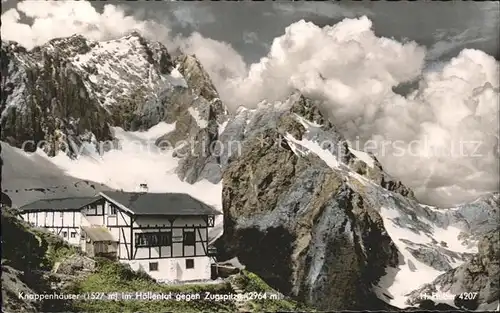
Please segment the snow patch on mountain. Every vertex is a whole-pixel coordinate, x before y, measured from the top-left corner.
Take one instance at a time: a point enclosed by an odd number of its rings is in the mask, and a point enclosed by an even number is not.
[[[161,136],[174,130],[175,128],[175,123],[170,124],[163,122],[161,122],[156,125],[150,128],[146,131],[125,131],[119,127],[113,127],[112,130],[115,138],[121,141],[126,146],[127,143],[140,143],[145,145],[153,143],[153,146],[156,139]]]
[[[477,253],[477,247],[465,247],[459,237],[461,232],[458,228],[451,226],[444,228],[437,227],[430,221],[426,221],[431,229],[432,235],[405,227],[400,226],[398,221],[403,213],[394,208],[380,207],[380,213],[384,222],[384,226],[389,235],[395,243],[400,253],[400,263],[398,268],[386,268],[386,275],[381,278],[378,285],[373,288],[380,298],[397,307],[402,308],[409,306],[406,303],[407,295],[417,287],[430,282],[445,271],[440,271],[424,263],[418,259],[410,252],[413,244],[418,244],[431,247],[433,243],[441,242],[446,245],[448,251],[460,253]],[[448,260],[456,267],[463,263],[463,259]],[[423,221],[422,217],[418,217],[419,221]]]
[[[188,88],[188,85],[183,75],[179,72],[178,68],[179,66],[177,65],[172,71],[169,76],[170,79],[170,83],[174,86],[179,86],[184,88]]]
[[[356,150],[352,148],[349,148],[349,151],[353,154],[359,159],[366,163],[370,168],[374,168],[375,160],[367,153],[363,151]]]
[[[207,120],[202,118],[199,112],[194,108],[189,106],[188,111],[190,114],[195,120],[198,126],[202,129],[207,127],[208,126],[208,122]]]
[[[295,144],[295,150],[301,151],[300,154],[296,153],[298,155],[306,155],[310,152],[315,154],[323,160],[329,167],[334,168],[339,168],[339,163],[336,157],[327,150],[322,148],[319,144],[313,141],[307,139],[297,140],[290,134],[286,134],[285,139]],[[297,149],[296,145],[302,148]]]
[[[178,159],[172,157],[172,150],[160,148],[154,145],[155,140],[166,131],[171,131],[174,125],[163,123],[143,132],[128,132],[118,127],[113,128],[119,146],[100,155],[88,156],[81,156],[75,160],[70,159],[67,155],[62,152],[52,158],[48,157],[40,150],[39,155],[45,158],[64,170],[69,175],[87,180],[91,177],[96,181],[104,183],[110,187],[130,191],[136,190],[140,183],[146,183],[151,192],[186,192],[219,209],[221,208],[221,184],[217,185],[203,181],[195,184],[190,184],[180,181],[175,174],[175,169],[178,164]]]

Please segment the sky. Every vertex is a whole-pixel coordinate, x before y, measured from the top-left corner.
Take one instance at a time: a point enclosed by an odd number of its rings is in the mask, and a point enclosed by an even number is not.
[[[28,48],[42,44],[51,39],[79,33],[93,40],[105,40],[122,36],[135,29],[146,37],[164,43],[170,51],[180,50],[197,56],[210,75],[226,105],[233,110],[239,106],[254,107],[261,101],[282,100],[294,90],[321,101],[333,121],[351,142],[355,141],[365,147],[367,142],[374,143],[373,151],[386,170],[412,188],[423,202],[450,205],[469,200],[483,193],[498,190],[498,159],[499,3],[495,2],[423,2],[350,2],[181,2],[165,1],[143,2],[62,2],[28,1],[18,2],[7,0],[2,3],[2,38],[17,41]],[[393,144],[402,142],[402,147]]]
[[[242,2],[238,3],[230,2],[134,1],[92,1],[91,4],[97,11],[102,12],[106,4],[117,4],[139,20],[153,19],[164,25],[168,25],[172,29],[172,33],[188,35],[198,31],[202,36],[231,44],[244,58],[247,63],[254,63],[266,54],[274,38],[282,34],[286,26],[302,19],[312,22],[319,26],[332,25],[347,17],[366,15],[373,21],[377,35],[395,38],[399,40],[406,38],[416,41],[432,50],[431,57],[437,59],[441,57],[452,56],[465,47],[479,49],[498,57],[499,45],[498,35],[499,21],[498,2],[471,2],[459,1],[430,3],[421,1],[409,2],[364,1],[318,2]],[[18,1],[11,0],[2,0],[2,13],[17,6]]]

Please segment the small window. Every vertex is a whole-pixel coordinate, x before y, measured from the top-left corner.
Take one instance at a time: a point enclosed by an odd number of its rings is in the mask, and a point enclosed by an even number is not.
[[[117,209],[114,205],[110,204],[109,209],[110,215],[116,215],[117,213]]]
[[[150,262],[149,265],[149,271],[158,271],[158,262]]]
[[[186,269],[193,269],[194,267],[194,259],[186,259],[185,261]]]
[[[142,234],[135,234],[135,238],[136,246],[139,247],[147,247],[149,243],[147,242],[147,238],[146,234],[140,233]]]
[[[78,233],[74,232],[71,232],[71,238],[76,238],[76,234]]]
[[[69,234],[65,231],[64,232],[63,230],[62,235],[65,239],[68,235]]]
[[[195,245],[195,232],[193,231],[184,231],[183,236],[183,241],[185,246],[191,246]]]
[[[87,211],[87,215],[91,216],[94,215],[94,216],[97,215],[97,206],[94,204],[92,204],[88,206]]]

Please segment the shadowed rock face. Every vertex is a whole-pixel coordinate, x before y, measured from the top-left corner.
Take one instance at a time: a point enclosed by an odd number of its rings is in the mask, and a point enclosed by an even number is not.
[[[3,192],[1,192],[1,205],[4,206],[4,205],[10,207],[12,207],[12,201],[8,195]]]
[[[207,75],[194,57],[183,57],[175,64],[164,46],[157,42],[149,41],[134,33],[122,38],[104,42],[96,42],[77,35],[66,38],[55,39],[42,46],[27,51],[14,42],[2,42],[1,57],[2,78],[1,119],[2,133],[0,139],[20,148],[25,141],[32,140],[33,144],[24,148],[29,151],[34,150],[38,142],[46,141],[50,144],[44,150],[51,156],[71,141],[78,145],[84,142],[95,143],[111,139],[110,126],[118,126],[131,131],[147,129],[161,121],[177,119],[175,107],[188,107],[194,103],[200,93],[210,98],[204,102],[214,102],[211,106],[223,110],[222,103],[214,97],[215,90]],[[189,84],[181,77],[175,77],[171,74],[177,64],[183,71],[190,75]],[[197,106],[208,109],[210,105],[204,103]]]
[[[371,292],[388,266],[397,268],[404,264],[415,269],[415,265],[398,252],[392,240],[399,240],[417,261],[441,271],[451,268],[454,262],[462,262],[473,255],[448,249],[445,243],[434,240],[436,227],[444,229],[452,225],[463,231],[463,242],[472,241],[492,224],[491,204],[484,202],[466,205],[450,211],[441,211],[418,204],[414,199],[412,191],[386,174],[374,156],[372,167],[354,155],[334,126],[324,118],[314,102],[296,94],[282,103],[265,104],[254,110],[242,109],[228,122],[218,140],[241,142],[241,151],[227,149],[220,157],[223,187],[224,233],[217,244],[222,260],[236,257],[250,270],[255,272],[277,289],[322,310],[353,309],[388,309]],[[392,223],[394,228],[410,230],[426,243],[414,242],[401,238],[390,238],[383,223]],[[329,143],[321,148],[334,156],[335,162],[304,145],[311,143]],[[383,220],[379,213],[382,207],[390,209],[395,218]]]
[[[22,147],[29,151],[34,151],[40,142],[46,141],[45,151],[51,156],[64,147],[70,156],[85,142],[93,144],[97,147],[98,142],[112,139],[111,126],[118,126],[129,131],[146,130],[162,121],[176,124],[175,130],[158,139],[157,144],[172,146],[185,142],[187,146],[177,152],[180,162],[177,173],[181,179],[191,183],[206,178],[215,183],[221,180],[221,170],[218,158],[212,155],[213,142],[218,138],[219,126],[227,120],[227,111],[208,75],[196,57],[184,54],[173,60],[165,47],[158,42],[148,41],[135,32],[122,38],[104,42],[96,42],[77,35],[66,38],[55,39],[28,52],[13,42],[2,42],[1,58],[2,74],[1,123],[2,131],[0,139],[16,147]],[[33,141],[28,145],[22,143]]]
[[[307,303],[326,310],[345,309],[381,308],[380,301],[371,294],[371,287],[384,273],[385,265],[397,265],[397,252],[392,241],[384,230],[382,220],[374,207],[348,185],[344,176],[339,172],[333,170],[323,161],[312,153],[301,158],[284,138],[286,134],[294,134],[297,139],[306,138],[304,126],[295,119],[298,106],[294,104],[306,100],[301,97],[277,115],[273,125],[255,131],[245,139],[241,155],[230,157],[223,173],[224,234],[218,244],[226,258],[236,256],[251,271],[255,272],[274,287]],[[334,148],[345,162],[350,158],[347,148],[340,144]],[[298,112],[316,121],[325,122],[312,108],[309,112]],[[325,127],[328,131],[334,128],[326,122]]]
[[[50,156],[60,149],[59,145],[67,143],[68,138],[85,141],[106,140],[110,138],[109,120],[104,109],[89,94],[84,85],[84,80],[80,73],[69,67],[65,59],[55,53],[39,52],[37,56],[16,48],[16,45],[9,45],[2,42],[2,97],[1,140],[6,141],[15,146],[20,147],[27,141],[33,141],[24,147],[29,151],[34,151],[38,142],[44,140],[49,143],[44,149]]]
[[[185,78],[188,88],[176,88],[167,99],[168,103],[164,103],[164,118],[167,123],[175,123],[175,130],[161,137],[156,141],[157,145],[169,145],[177,148],[174,154],[181,159],[176,171],[180,179],[190,183],[194,183],[204,178],[213,183],[219,183],[222,175],[220,161],[216,152],[216,144],[219,139],[219,128],[228,119],[227,110],[219,98],[217,92],[208,75],[200,63],[194,56],[182,55],[176,59],[178,70]]]

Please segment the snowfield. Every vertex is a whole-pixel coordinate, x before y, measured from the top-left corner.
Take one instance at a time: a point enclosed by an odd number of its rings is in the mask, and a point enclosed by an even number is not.
[[[91,179],[97,182],[103,183],[114,189],[129,191],[136,191],[140,183],[147,183],[150,192],[176,192],[187,193],[221,210],[221,184],[216,185],[205,181],[195,184],[191,184],[180,181],[174,173],[179,161],[172,156],[172,150],[162,150],[154,145],[157,138],[173,130],[176,125],[161,123],[144,132],[128,132],[118,127],[113,128],[114,134],[119,143],[119,148],[105,152],[100,155],[81,155],[75,160],[70,159],[67,155],[62,152],[52,158],[45,156],[46,159],[65,171],[68,175],[83,179]],[[40,156],[44,157],[43,151],[39,151]]]
[[[384,227],[394,242],[400,254],[400,266],[396,268],[386,267],[386,275],[381,278],[379,284],[373,288],[380,298],[392,305],[401,308],[410,306],[405,303],[407,299],[406,295],[424,284],[432,282],[437,277],[446,271],[439,271],[423,263],[415,258],[407,249],[409,245],[404,241],[407,240],[419,244],[429,245],[433,242],[439,242],[444,241],[447,245],[447,249],[459,253],[477,253],[477,246],[465,247],[459,239],[460,230],[454,226],[450,226],[444,229],[435,226],[430,221],[426,221],[432,229],[432,237],[422,232],[419,233],[407,228],[399,227],[395,221],[399,218],[401,213],[396,210],[382,206],[380,213],[384,222]],[[464,262],[455,259],[454,262],[450,262],[456,268]],[[453,300],[445,303],[453,306]]]
[[[51,159],[41,149],[33,156],[27,158],[34,157],[52,165],[66,175],[80,179],[90,180],[104,184],[113,189],[133,192],[138,190],[139,184],[146,183],[150,192],[171,192],[186,193],[212,206],[222,212],[222,183],[214,184],[204,180],[195,184],[191,184],[181,181],[175,173],[179,160],[172,156],[172,150],[162,150],[154,145],[157,138],[175,129],[175,124],[167,124],[162,122],[154,126],[147,131],[128,132],[118,127],[113,128],[114,135],[120,144],[118,148],[100,154],[90,153],[79,155],[77,159],[71,159],[63,151]],[[216,216],[215,227],[211,230],[209,235],[212,242],[222,234],[222,216]]]

